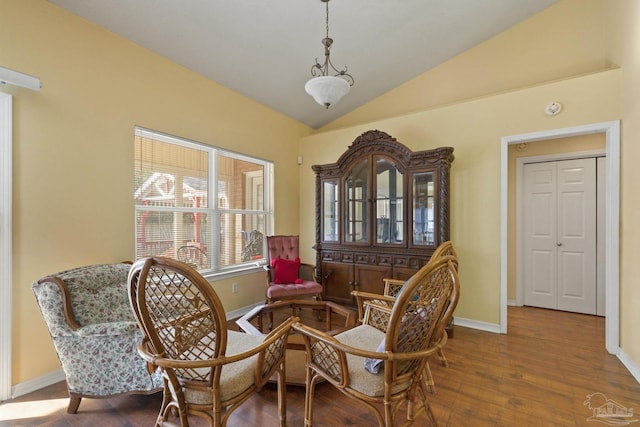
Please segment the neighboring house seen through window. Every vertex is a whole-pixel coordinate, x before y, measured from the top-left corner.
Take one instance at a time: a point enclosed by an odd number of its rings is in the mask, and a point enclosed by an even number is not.
[[[136,258],[148,256],[164,256],[184,261],[204,273],[222,273],[251,268],[264,261],[263,236],[272,228],[272,163],[267,161],[136,127],[135,134],[135,182]]]

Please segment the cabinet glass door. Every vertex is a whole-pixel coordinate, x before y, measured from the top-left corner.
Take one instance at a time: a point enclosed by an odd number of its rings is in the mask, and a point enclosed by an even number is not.
[[[380,157],[376,157],[376,168],[375,198],[376,204],[376,243],[395,244],[402,244],[404,241],[403,186],[403,175],[397,168],[394,162],[386,158]]]
[[[344,242],[360,242],[364,243],[369,242],[369,231],[368,218],[369,214],[367,209],[368,195],[369,161],[365,159],[357,164],[350,172],[345,181],[345,219]]]
[[[425,172],[423,173],[417,173],[413,175],[413,231],[412,236],[414,245],[426,245],[431,246],[435,245],[435,223],[434,218],[435,200],[433,172]]]
[[[323,241],[328,242],[338,242],[339,224],[339,187],[338,180],[327,180],[322,183],[323,189],[322,200],[323,218],[322,227],[323,237]]]

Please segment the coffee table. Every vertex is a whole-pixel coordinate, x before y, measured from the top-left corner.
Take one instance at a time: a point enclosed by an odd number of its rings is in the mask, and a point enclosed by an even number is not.
[[[248,334],[265,336],[269,332],[272,320],[274,325],[285,320],[292,315],[301,317],[301,322],[330,334],[335,335],[355,326],[357,314],[354,310],[329,301],[324,301],[296,299],[297,300],[284,300],[258,306],[237,320],[236,323],[241,330]],[[304,343],[302,336],[292,331],[288,339],[285,358],[286,374],[286,383],[293,385],[305,385],[305,369],[306,355]]]

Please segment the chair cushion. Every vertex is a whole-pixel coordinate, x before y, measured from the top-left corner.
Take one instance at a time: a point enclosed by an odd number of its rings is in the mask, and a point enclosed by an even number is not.
[[[249,358],[241,360],[223,367],[220,380],[220,399],[224,401],[228,400],[238,395],[253,385],[255,381],[255,371],[258,359],[258,355],[254,355]],[[265,339],[261,336],[251,335],[230,330],[227,333],[227,343],[226,356],[232,356],[247,351],[259,345]],[[213,401],[213,397],[211,392],[203,389],[196,389],[184,388],[183,390],[186,402],[194,404],[204,404],[211,405]]]
[[[302,280],[301,283],[279,284],[271,284],[267,290],[267,297],[270,299],[304,295],[310,295],[322,293],[322,287],[319,283],[312,281],[306,281]]]
[[[288,284],[295,283],[298,278],[298,273],[300,265],[300,258],[298,257],[293,260],[289,260],[280,258],[276,258],[272,260],[272,266],[274,270],[274,275],[273,279],[274,283],[279,284]]]
[[[359,392],[369,396],[384,396],[384,375],[373,375],[364,369],[365,357],[346,354],[350,382],[349,387]],[[376,328],[369,325],[361,325],[334,336],[337,340],[344,344],[357,348],[370,351],[376,351],[381,342],[384,338],[385,334]],[[404,383],[393,388],[391,393],[397,393],[407,388],[410,384]]]

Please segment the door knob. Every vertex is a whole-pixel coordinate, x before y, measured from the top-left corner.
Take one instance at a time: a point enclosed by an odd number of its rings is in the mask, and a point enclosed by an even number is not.
[[[562,244],[563,243],[559,242],[556,244],[558,247],[562,246]]]

